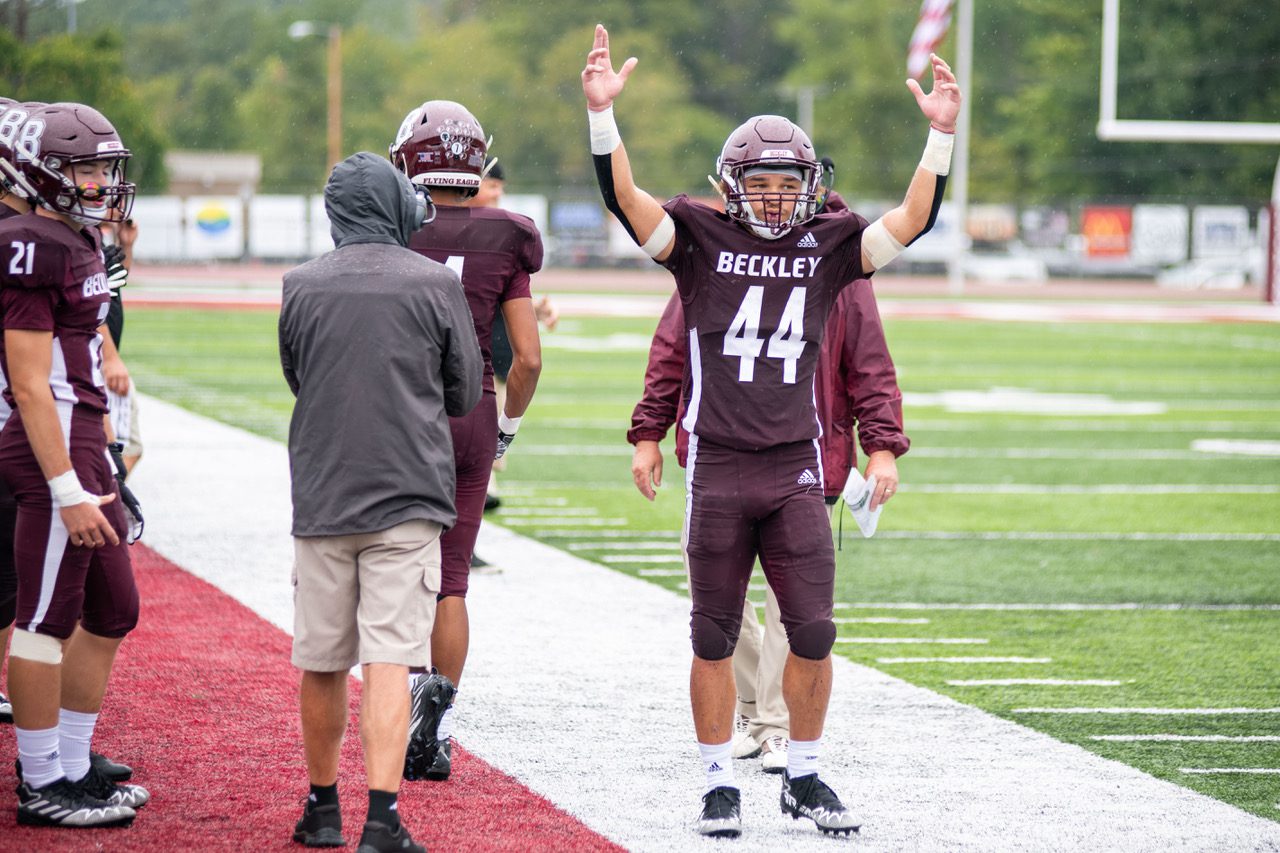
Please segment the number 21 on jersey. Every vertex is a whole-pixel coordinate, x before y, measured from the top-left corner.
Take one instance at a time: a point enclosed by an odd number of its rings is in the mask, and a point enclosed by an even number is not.
[[[740,382],[754,382],[755,361],[760,357],[765,342],[759,337],[764,291],[764,286],[748,287],[747,293],[725,335],[723,345],[724,356],[740,358],[738,378]],[[803,338],[806,287],[797,287],[792,289],[774,333],[769,339],[765,357],[783,359],[783,383],[795,384],[797,363],[805,348],[806,342]]]
[[[10,260],[9,273],[13,275],[31,275],[33,271],[34,255],[34,242],[11,241],[11,246],[13,253]]]

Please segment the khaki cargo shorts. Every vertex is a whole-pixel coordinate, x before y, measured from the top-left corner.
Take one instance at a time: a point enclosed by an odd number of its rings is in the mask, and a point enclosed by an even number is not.
[[[297,668],[317,672],[344,671],[359,663],[385,663],[424,668],[430,664],[429,643],[441,579],[440,524],[423,520],[410,520],[383,531],[342,536],[296,537],[293,576],[295,613],[292,661]]]

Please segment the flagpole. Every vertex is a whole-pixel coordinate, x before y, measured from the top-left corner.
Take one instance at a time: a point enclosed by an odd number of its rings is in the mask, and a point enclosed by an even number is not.
[[[958,0],[958,19],[956,44],[957,56],[956,68],[957,80],[963,94],[962,106],[957,120],[955,144],[949,182],[955,213],[955,241],[948,271],[949,290],[952,295],[962,295],[965,289],[964,262],[967,255],[967,224],[970,124],[970,105],[974,96],[972,75],[973,23],[973,0]]]

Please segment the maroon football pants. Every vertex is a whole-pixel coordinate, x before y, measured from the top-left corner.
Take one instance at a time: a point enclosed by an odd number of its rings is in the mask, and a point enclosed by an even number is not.
[[[493,390],[485,390],[480,400],[471,412],[461,418],[450,418],[456,471],[455,503],[458,521],[441,537],[442,573],[440,597],[465,597],[467,593],[471,560],[484,509],[484,504],[497,445],[497,413],[496,398]]]

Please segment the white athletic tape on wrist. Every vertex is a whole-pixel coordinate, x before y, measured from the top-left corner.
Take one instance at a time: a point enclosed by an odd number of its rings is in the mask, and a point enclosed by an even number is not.
[[[881,269],[897,257],[905,248],[888,230],[883,222],[883,218],[879,218],[863,232],[862,245],[876,270]]]
[[[919,165],[926,170],[940,176],[945,176],[949,174],[955,138],[955,133],[945,133],[931,127],[923,155]]]
[[[63,644],[58,638],[25,630],[14,630],[10,646],[10,656],[37,663],[52,665],[61,665],[63,654]]]
[[[674,223],[669,214],[664,213],[663,217],[649,238],[640,248],[649,256],[656,259],[666,248],[675,235]]]
[[[47,481],[55,504],[60,508],[68,507],[89,502],[99,504],[98,498],[84,489],[73,468]]]
[[[592,155],[609,155],[622,143],[614,117],[612,105],[601,111],[588,110],[588,117],[590,133],[590,146]]]
[[[507,435],[513,435],[517,433],[523,416],[512,418],[506,416],[504,412],[499,414],[498,421],[498,431]]]

